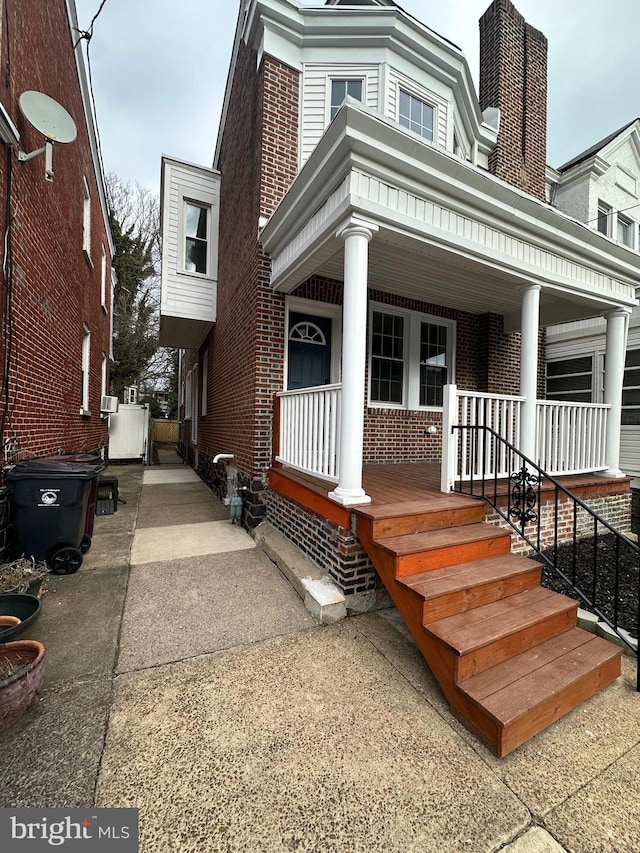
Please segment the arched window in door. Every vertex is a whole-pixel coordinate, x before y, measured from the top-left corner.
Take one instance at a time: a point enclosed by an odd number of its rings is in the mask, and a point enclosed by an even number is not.
[[[330,383],[331,371],[331,318],[291,312],[289,316],[288,355],[287,388],[291,390],[325,385]]]

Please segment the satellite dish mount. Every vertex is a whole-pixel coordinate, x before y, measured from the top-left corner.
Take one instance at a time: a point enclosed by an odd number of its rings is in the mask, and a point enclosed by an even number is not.
[[[30,124],[44,136],[45,142],[44,146],[29,153],[19,151],[18,159],[22,164],[45,153],[45,181],[53,182],[53,143],[69,143],[75,141],[77,134],[76,126],[71,116],[59,103],[43,93],[32,91],[26,91],[19,97],[19,106],[23,115]]]

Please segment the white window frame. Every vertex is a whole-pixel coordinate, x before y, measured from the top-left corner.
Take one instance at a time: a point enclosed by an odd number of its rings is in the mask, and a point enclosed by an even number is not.
[[[635,230],[633,220],[627,217],[622,214],[618,213],[616,217],[616,241],[630,249],[635,249]],[[625,229],[627,239],[620,239],[619,231],[621,224]]]
[[[81,364],[81,375],[82,381],[81,396],[80,415],[85,416],[90,415],[89,403],[90,381],[90,363],[91,333],[89,327],[83,323],[82,351]]]
[[[102,351],[101,364],[101,396],[107,395],[107,372],[108,358],[106,353]]]
[[[82,244],[83,251],[87,260],[91,263],[91,196],[87,179],[83,175],[83,221]]]
[[[598,232],[611,238],[612,232],[613,208],[602,199],[598,199],[597,206],[596,229]],[[606,231],[602,231],[600,227],[600,220],[601,214],[606,217],[606,222],[607,224]]]
[[[332,73],[327,76],[326,99],[326,124],[328,125],[333,119],[331,112],[333,106],[332,101],[332,91],[334,82],[349,82],[356,81],[361,83],[361,94],[360,103],[365,104],[366,98],[367,79],[365,74],[355,72],[353,73],[337,73]],[[337,113],[344,102],[344,99],[336,112]]]
[[[202,359],[201,378],[202,385],[201,394],[201,414],[203,417],[207,415],[208,393],[208,358],[209,354],[207,349]]]
[[[212,233],[213,209],[217,203],[216,197],[209,193],[201,192],[185,186],[178,186],[178,257],[177,270],[178,274],[192,277],[198,279],[207,279],[212,278],[212,272],[217,264],[217,258],[213,254],[213,239],[215,235]],[[207,250],[206,273],[186,270],[186,221],[187,203],[207,209]]]
[[[443,326],[447,328],[447,378],[445,384],[452,384],[455,380],[455,360],[457,323],[453,320],[408,309],[402,309],[382,303],[371,301],[369,305],[368,325],[369,329],[367,344],[368,372],[367,404],[370,408],[393,409],[413,411],[442,411],[443,406],[423,406],[419,404],[420,394],[420,331],[422,323]],[[403,400],[402,404],[373,400],[371,398],[372,342],[373,316],[374,311],[404,317],[403,374]]]
[[[434,99],[430,99],[428,95],[418,90],[409,83],[405,81],[398,81],[396,95],[396,115],[395,120],[404,130],[408,131],[428,143],[437,144],[438,128],[438,105]],[[400,122],[400,104],[401,94],[403,91],[412,98],[413,98],[432,108],[433,112],[432,133],[431,139],[413,130]]]
[[[106,279],[107,259],[106,250],[103,242],[101,245],[101,307],[104,314],[107,314],[106,293]]]

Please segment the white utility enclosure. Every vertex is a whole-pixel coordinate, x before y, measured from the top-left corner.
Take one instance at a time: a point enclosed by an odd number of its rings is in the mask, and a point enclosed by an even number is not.
[[[108,452],[110,460],[139,460],[146,464],[151,464],[150,415],[149,407],[145,405],[131,404],[121,404],[117,413],[109,415],[109,447]]]

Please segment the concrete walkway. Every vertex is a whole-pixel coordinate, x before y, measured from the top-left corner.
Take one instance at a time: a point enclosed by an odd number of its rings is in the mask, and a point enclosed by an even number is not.
[[[635,664],[625,659],[623,676],[616,684],[505,759],[496,759],[454,719],[423,661],[393,610],[359,616],[329,627],[313,621],[294,590],[248,535],[228,521],[227,511],[174,452],[163,454],[160,467],[114,467],[127,503],[112,516],[97,519],[93,545],[77,575],[49,579],[42,614],[31,635],[47,645],[48,675],[45,687],[18,727],[0,738],[0,806],[128,806],[140,808],[141,850],[151,853],[169,851],[330,852],[453,853],[503,850],[512,853],[637,853],[640,848],[640,696],[634,692]]]

